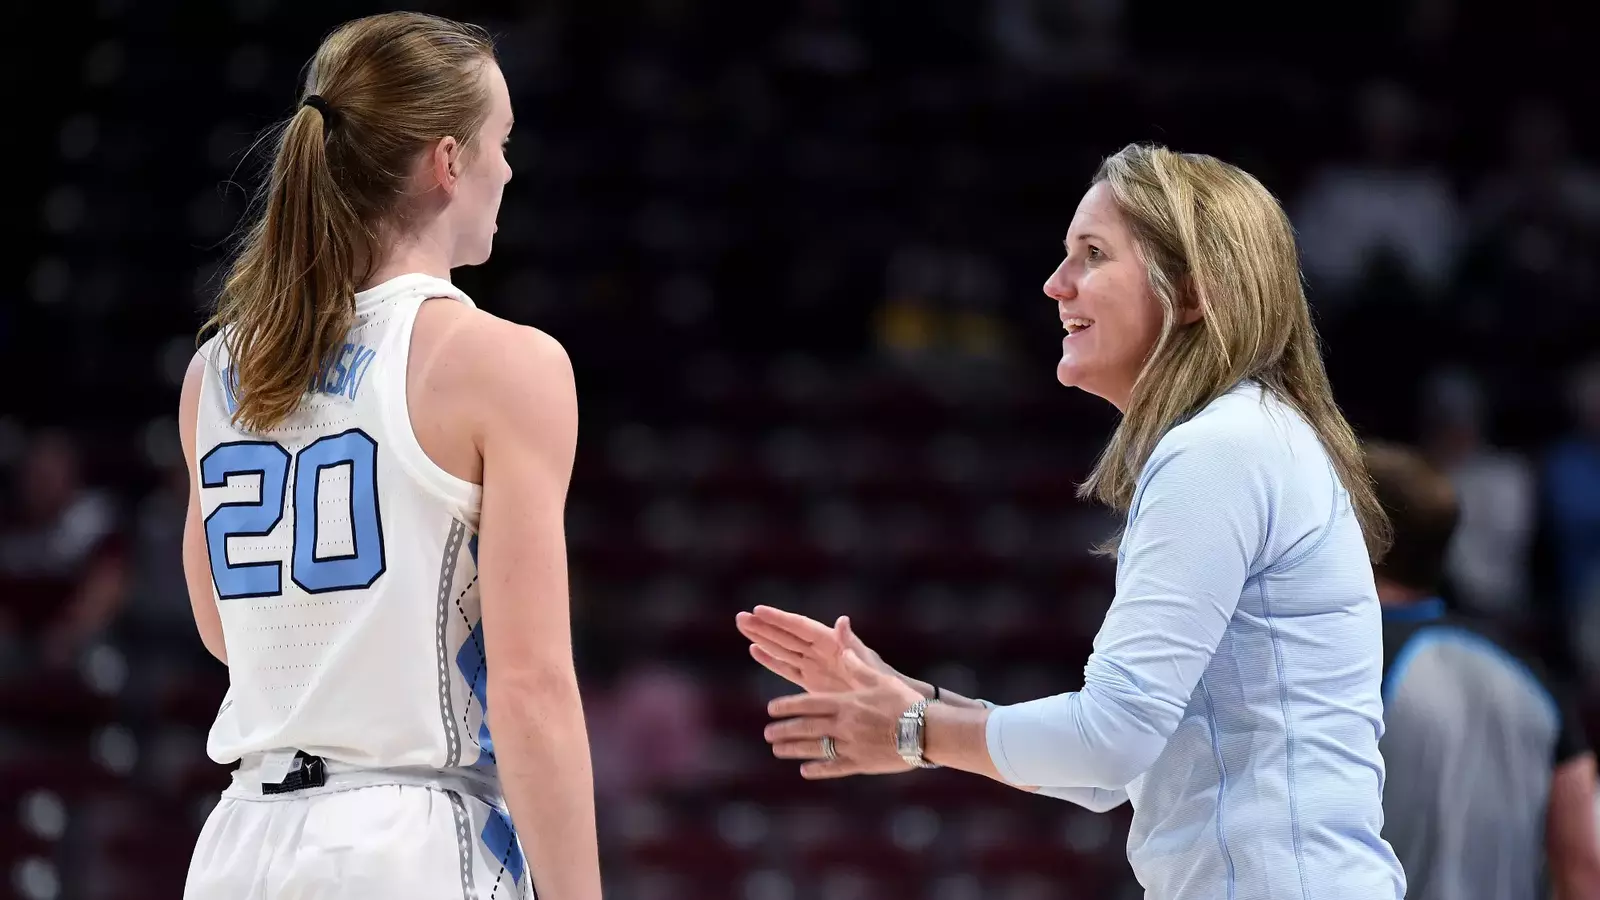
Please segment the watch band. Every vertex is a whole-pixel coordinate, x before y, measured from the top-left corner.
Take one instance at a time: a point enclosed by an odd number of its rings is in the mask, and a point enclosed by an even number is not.
[[[896,736],[897,750],[904,761],[917,768],[939,768],[937,764],[927,761],[924,757],[925,710],[931,703],[938,702],[928,697],[918,701],[901,715],[897,723]]]

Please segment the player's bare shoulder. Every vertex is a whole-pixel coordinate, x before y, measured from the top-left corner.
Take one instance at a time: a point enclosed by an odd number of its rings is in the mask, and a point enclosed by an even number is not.
[[[413,419],[426,448],[440,447],[440,456],[457,457],[463,451],[447,449],[449,438],[431,441],[421,433],[432,430],[427,422],[446,432],[472,434],[474,455],[482,456],[485,436],[496,430],[547,434],[559,441],[576,427],[576,393],[571,360],[558,340],[537,328],[513,323],[481,310],[447,300],[429,300],[420,309],[412,341],[409,390]]]
[[[523,390],[538,389],[527,380],[571,382],[571,362],[564,348],[554,337],[536,328],[511,322],[479,309],[442,299],[425,302],[419,311],[412,346],[413,360],[425,369],[438,369],[442,380],[465,378],[471,380],[461,387],[492,394],[504,386]]]

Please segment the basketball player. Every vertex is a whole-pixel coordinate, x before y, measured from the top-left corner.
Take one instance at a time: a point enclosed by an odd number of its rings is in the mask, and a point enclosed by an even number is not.
[[[598,900],[600,893],[589,752],[571,651],[562,512],[575,448],[576,402],[570,362],[553,338],[485,315],[448,280],[452,269],[488,259],[503,187],[512,175],[502,150],[513,125],[508,92],[489,37],[477,27],[399,12],[349,22],[328,36],[312,61],[302,104],[282,128],[261,207],[224,284],[209,339],[188,368],[179,419],[193,479],[183,557],[196,622],[206,647],[229,667],[230,688],[208,738],[213,760],[240,765],[198,840],[185,892],[191,900],[530,898]]]
[[[1512,643],[1485,624],[1447,613],[1436,592],[1457,518],[1457,501],[1449,479],[1416,454],[1395,446],[1375,445],[1367,451],[1369,469],[1394,526],[1394,546],[1375,572],[1384,617],[1386,670],[1384,684],[1386,733],[1380,745],[1387,767],[1384,835],[1405,865],[1412,900],[1529,900],[1542,897],[1541,868],[1545,861],[1558,900],[1600,899],[1600,845],[1594,821],[1596,763],[1576,715],[1540,673],[1539,663],[1514,653]]]

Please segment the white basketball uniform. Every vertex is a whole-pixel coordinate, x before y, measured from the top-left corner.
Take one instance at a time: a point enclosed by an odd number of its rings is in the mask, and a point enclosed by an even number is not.
[[[459,288],[431,276],[411,273],[355,295],[356,322],[295,413],[268,434],[234,428],[235,383],[225,342],[215,337],[201,349],[208,363],[199,404],[196,448],[211,572],[226,643],[230,685],[207,741],[212,760],[241,764],[198,840],[184,894],[188,900],[331,900],[349,898],[503,900],[533,897],[532,880],[499,792],[485,710],[487,676],[475,558],[481,488],[446,473],[425,455],[411,427],[405,386],[412,329],[421,303],[435,296],[473,303]]]

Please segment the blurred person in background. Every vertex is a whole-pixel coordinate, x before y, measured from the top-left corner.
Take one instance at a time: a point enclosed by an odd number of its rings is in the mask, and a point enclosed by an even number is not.
[[[75,440],[64,431],[43,428],[32,437],[15,478],[11,508],[0,531],[0,630],[21,646],[5,656],[19,662],[28,659],[54,669],[71,664],[80,649],[110,626],[124,603],[128,578],[126,541],[111,498],[84,485],[80,450]]]
[[[1082,491],[1128,516],[1117,542],[1116,594],[1086,664],[1083,690],[1000,708],[899,675],[854,637],[845,618],[832,627],[767,606],[736,617],[757,661],[810,692],[772,701],[766,735],[776,757],[803,760],[802,776],[823,779],[945,765],[1103,810],[1131,800],[1134,812],[1127,850],[1134,873],[1150,898],[1401,898],[1406,892],[1401,866],[1382,836],[1381,615],[1370,562],[1387,544],[1388,530],[1353,433],[1332,399],[1300,280],[1293,232],[1277,201],[1253,176],[1213,158],[1134,144],[1104,161],[1067,231],[1066,257],[1045,285],[1066,331],[1057,379],[1115,404],[1124,416]]]
[[[173,560],[181,558],[184,524],[191,487],[187,465],[180,457],[154,466],[157,481],[136,506],[131,517],[131,573],[129,595],[120,627],[137,635],[140,641],[159,646],[159,655],[196,655],[202,659],[209,659],[203,647],[195,644],[192,631],[193,613],[187,597],[187,583],[182,569],[172,564]]]
[[[194,848],[185,895],[192,900],[255,898],[528,898],[597,900],[601,897],[590,756],[573,660],[563,516],[576,441],[576,398],[570,362],[552,337],[482,313],[449,279],[453,269],[487,261],[510,168],[503,153],[513,122],[509,93],[488,34],[480,28],[420,14],[394,13],[347,22],[323,40],[309,69],[301,105],[280,131],[258,218],[243,240],[210,324],[219,330],[190,362],[180,401],[181,436],[192,476],[182,557],[195,618],[206,647],[228,666],[230,689],[210,733],[207,752],[217,763],[240,763]]]
[[[1303,248],[1306,276],[1318,290],[1319,304],[1326,314],[1350,299],[1374,275],[1386,271],[1414,289],[1406,293],[1424,297],[1440,292],[1453,272],[1462,241],[1461,215],[1450,180],[1418,154],[1419,137],[1425,124],[1424,107],[1406,88],[1393,82],[1379,81],[1368,85],[1359,93],[1355,118],[1362,145],[1360,158],[1343,164],[1329,164],[1315,174],[1296,204],[1294,219]]]
[[[1600,843],[1594,818],[1596,762],[1565,689],[1552,685],[1537,662],[1485,623],[1446,610],[1437,592],[1458,514],[1456,493],[1448,478],[1415,453],[1397,446],[1374,444],[1367,451],[1368,466],[1394,530],[1394,546],[1374,571],[1384,612],[1386,732],[1380,744],[1386,765],[1384,834],[1404,864],[1412,900],[1533,900],[1543,895],[1540,883],[1545,861],[1559,900],[1600,898]]]
[[[1600,173],[1575,153],[1569,123],[1560,106],[1543,98],[1527,98],[1512,111],[1505,132],[1505,160],[1481,185],[1475,198],[1473,213],[1481,228],[1503,227],[1513,234],[1520,224],[1559,223],[1591,230],[1600,224]],[[1522,246],[1518,250],[1531,251],[1532,247]]]
[[[1528,100],[1515,107],[1506,125],[1504,161],[1484,178],[1473,194],[1472,215],[1475,242],[1485,251],[1467,274],[1473,294],[1481,294],[1471,313],[1485,331],[1494,330],[1507,303],[1514,303],[1540,343],[1548,339],[1563,344],[1574,336],[1565,331],[1581,323],[1586,309],[1592,312],[1600,271],[1590,251],[1600,233],[1600,173],[1573,152],[1569,125],[1560,107],[1541,100]]]
[[[596,790],[602,800],[629,802],[661,792],[672,793],[702,782],[714,757],[713,735],[710,729],[708,703],[701,686],[684,668],[652,660],[627,668],[607,691],[586,690],[589,728],[592,737]]]
[[[1570,382],[1570,404],[1575,426],[1568,437],[1553,446],[1544,463],[1543,480],[1544,500],[1557,579],[1557,591],[1566,611],[1576,611],[1594,607],[1600,599],[1600,357],[1594,358],[1575,373]]]
[[[1521,454],[1493,446],[1488,439],[1488,404],[1480,381],[1467,371],[1451,369],[1436,373],[1425,386],[1421,418],[1424,424],[1423,448],[1431,462],[1450,478],[1458,496],[1459,519],[1447,558],[1447,573],[1459,604],[1478,613],[1517,621],[1529,614],[1528,568],[1536,520],[1536,487],[1534,469]]]
[[[997,0],[992,7],[989,24],[997,51],[1004,62],[1037,77],[1093,83],[1113,75],[1126,63],[1127,52],[1121,30],[1128,13],[1123,0],[1069,0],[1065,3],[1046,0]]]

